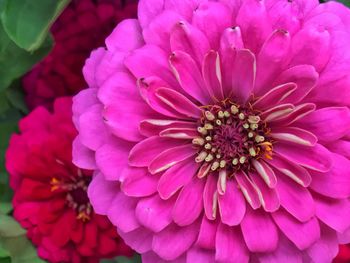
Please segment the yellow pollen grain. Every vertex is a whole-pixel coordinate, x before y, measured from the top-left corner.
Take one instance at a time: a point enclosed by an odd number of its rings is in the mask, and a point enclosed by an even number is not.
[[[245,163],[246,159],[246,157],[242,156],[239,160],[240,163],[243,164]]]
[[[238,158],[236,158],[232,160],[232,163],[235,167],[237,165],[239,161]]]
[[[210,150],[212,148],[211,144],[207,143],[207,145],[206,143],[204,147],[206,148],[204,149]]]
[[[233,105],[231,107],[231,113],[236,114],[240,111],[239,110],[237,106]]]
[[[220,118],[224,118],[224,116],[225,116],[223,111],[219,111],[218,114],[219,119]]]
[[[215,117],[210,111],[206,111],[205,114],[206,118],[210,121],[214,120],[215,118]]]
[[[211,170],[214,171],[218,168],[219,168],[220,165],[219,162],[218,163],[217,161],[213,163],[211,167]]]

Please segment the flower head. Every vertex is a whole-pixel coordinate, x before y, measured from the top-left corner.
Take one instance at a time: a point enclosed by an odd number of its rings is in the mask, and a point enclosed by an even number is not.
[[[6,155],[6,166],[10,174],[10,184],[14,191],[13,205],[14,209],[14,216],[27,231],[28,236],[38,248],[39,256],[51,262],[99,262],[99,258],[111,257],[118,255],[131,255],[131,250],[122,241],[114,227],[105,216],[97,215],[92,208],[87,195],[87,188],[91,181],[92,177],[91,171],[81,169],[72,164],[71,145],[76,132],[71,120],[71,98],[62,98],[55,101],[53,115],[40,106],[20,122],[20,128],[21,134],[12,136]]]
[[[74,161],[78,166],[97,170],[88,191],[92,204],[97,212],[108,216],[126,242],[143,255],[143,262],[329,262],[337,255],[339,238],[345,238],[350,222],[342,218],[350,213],[349,137],[348,132],[350,127],[349,92],[350,49],[347,44],[349,39],[350,11],[335,2],[319,5],[316,0],[250,0],[190,1],[142,0],[139,4],[138,20],[127,20],[120,23],[106,41],[107,47],[96,50],[87,61],[84,69],[85,77],[90,87],[75,97],[73,107],[75,124],[79,131],[74,146]]]
[[[52,32],[55,42],[55,46],[48,56],[23,78],[23,85],[27,94],[26,101],[30,108],[34,108],[40,104],[51,109],[54,99],[61,96],[75,95],[79,91],[87,86],[81,73],[84,62],[88,57],[92,50],[104,44],[104,40],[111,32],[117,23],[126,18],[135,17],[136,13],[136,6],[135,1],[128,1],[127,5],[122,4],[120,0],[74,0],[70,4],[64,11],[52,27]]]

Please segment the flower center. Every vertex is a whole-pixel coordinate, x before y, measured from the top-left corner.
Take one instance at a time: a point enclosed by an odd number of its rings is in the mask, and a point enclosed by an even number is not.
[[[199,163],[205,162],[213,171],[225,169],[233,173],[241,169],[246,170],[251,169],[251,160],[264,157],[271,158],[272,152],[272,144],[268,135],[269,131],[265,122],[260,118],[259,113],[250,106],[241,106],[226,100],[218,104],[203,107],[203,117],[200,119],[198,128],[199,137],[195,138],[192,142],[198,149],[198,154],[195,161]]]
[[[79,168],[77,177],[71,177],[68,182],[64,180],[59,180],[55,177],[51,179],[51,191],[58,191],[66,193],[66,199],[67,205],[76,211],[77,215],[77,219],[81,220],[84,222],[89,221],[92,209],[87,193],[87,188],[91,180],[91,177],[83,175]]]

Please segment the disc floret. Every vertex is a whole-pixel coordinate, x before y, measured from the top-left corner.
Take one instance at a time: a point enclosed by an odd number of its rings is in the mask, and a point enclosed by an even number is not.
[[[258,111],[256,111],[250,106],[241,106],[229,101],[225,101],[219,104],[207,106],[203,108],[203,116],[199,121],[197,129],[198,133],[198,137],[193,139],[192,143],[198,148],[198,153],[195,159],[196,163],[204,163],[206,167],[209,166],[211,171],[218,171],[223,169],[228,170],[232,174],[240,169],[247,170],[251,169],[251,160],[264,157],[271,158],[272,148],[272,144],[268,135],[269,131],[266,124],[261,118]]]

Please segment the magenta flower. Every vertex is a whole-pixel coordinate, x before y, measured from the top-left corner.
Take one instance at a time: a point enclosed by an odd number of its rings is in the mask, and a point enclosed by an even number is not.
[[[223,0],[215,1],[193,0],[144,0],[139,3],[139,19],[123,21],[106,40],[107,47],[93,52],[84,69],[85,77],[90,87],[75,97],[73,108],[75,114],[74,121],[80,133],[75,141],[73,151],[75,162],[79,167],[97,170],[89,189],[89,196],[96,212],[107,216],[119,229],[119,233],[131,247],[143,254],[143,262],[329,262],[336,256],[339,242],[347,240],[350,221],[343,218],[350,216],[350,160],[350,112],[348,106],[350,102],[350,11],[335,2],[319,5],[316,0]]]

